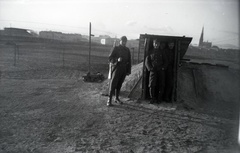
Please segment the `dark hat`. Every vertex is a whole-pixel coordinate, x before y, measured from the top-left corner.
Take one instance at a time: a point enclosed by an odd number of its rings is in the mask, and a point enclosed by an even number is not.
[[[168,42],[168,45],[170,43],[174,43],[175,42],[174,39],[170,39]]]
[[[127,41],[127,37],[126,36],[122,36],[120,39],[120,40],[125,41]]]
[[[160,41],[156,38],[157,39],[153,39],[153,42],[158,42]]]

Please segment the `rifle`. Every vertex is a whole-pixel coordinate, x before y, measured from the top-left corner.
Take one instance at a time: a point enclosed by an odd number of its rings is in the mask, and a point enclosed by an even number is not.
[[[118,62],[115,64],[114,64],[110,62],[109,64],[109,68],[108,79],[111,79],[112,78],[112,74],[116,69],[117,68]],[[112,69],[113,65],[115,65],[114,69],[113,67]]]
[[[108,79],[111,79],[112,77],[112,67],[110,62],[109,64],[109,68]]]
[[[111,79],[112,78],[112,74],[114,70],[115,71],[116,67],[115,65],[114,69],[112,67],[113,65],[110,61],[109,63],[109,68],[108,79]],[[116,39],[113,44],[113,49],[116,45]]]

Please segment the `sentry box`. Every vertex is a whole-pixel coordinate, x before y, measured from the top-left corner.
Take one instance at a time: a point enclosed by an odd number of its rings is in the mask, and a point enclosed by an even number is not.
[[[187,37],[183,36],[184,37],[174,36],[152,35],[146,34],[145,34],[140,34],[139,44],[138,59],[138,61],[141,56],[143,63],[143,67],[142,86],[142,93],[141,98],[144,99],[150,99],[149,90],[148,83],[149,85],[149,73],[150,73],[147,69],[145,65],[145,61],[146,57],[150,54],[150,52],[153,48],[153,40],[155,39],[159,39],[157,40],[166,42],[166,45],[169,41],[173,41],[175,45],[174,50],[174,54],[173,77],[173,88],[171,94],[172,101],[177,101],[177,93],[178,69],[180,65],[180,61],[185,59],[183,59],[183,58],[187,50],[190,43],[191,43],[192,39],[191,37]]]

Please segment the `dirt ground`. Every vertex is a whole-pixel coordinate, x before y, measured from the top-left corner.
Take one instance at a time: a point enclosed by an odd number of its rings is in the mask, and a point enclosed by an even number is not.
[[[25,79],[20,76],[16,79],[6,74],[2,74],[0,96],[1,101],[0,114],[0,153],[7,153],[31,152],[40,153],[57,153],[61,152],[66,153],[93,152],[177,152],[227,152],[237,152],[237,144],[238,122],[237,118],[226,118],[197,112],[193,110],[182,107],[178,104],[172,104],[150,105],[145,101],[138,101],[129,99],[124,96],[120,97],[125,101],[123,105],[116,104],[111,108],[106,107],[106,103],[107,97],[101,95],[103,88],[107,86],[107,80],[102,83],[85,83],[78,77],[85,73],[78,71],[69,74],[69,70],[58,70],[60,73],[55,77],[34,79],[34,78]],[[35,73],[28,72],[28,76]]]
[[[107,97],[102,95],[103,91],[107,88],[108,79],[101,83],[86,83],[82,81],[81,76],[85,74],[85,70],[78,67],[57,67],[30,69],[36,65],[20,64],[29,62],[29,60],[19,60],[17,67],[5,67],[12,58],[2,53],[6,58],[1,58],[0,103],[0,153],[83,153],[87,152],[104,153],[108,152],[113,153],[117,152],[122,153],[154,153],[158,152],[165,153],[235,153],[239,152],[238,139],[239,117],[239,95],[237,92],[239,89],[239,71],[214,68],[208,68],[205,72],[203,67],[194,68],[184,67],[179,78],[184,78],[180,84],[185,94],[182,93],[181,100],[172,104],[163,103],[159,105],[150,105],[144,100],[131,98],[127,98],[127,91],[122,91],[121,99],[125,102],[123,105],[116,104],[112,107],[106,107]],[[194,79],[204,80],[206,84],[193,85],[194,80],[192,73],[193,69],[195,74],[201,74]],[[133,81],[130,75],[126,80]],[[58,64],[59,63],[50,61],[50,63]],[[209,82],[212,85],[206,87]],[[59,65],[63,64],[60,59]],[[225,76],[216,77],[223,74]],[[220,90],[224,87],[224,91]]]

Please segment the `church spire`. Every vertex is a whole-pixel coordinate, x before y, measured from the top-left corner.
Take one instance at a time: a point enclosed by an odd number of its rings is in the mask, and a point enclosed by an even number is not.
[[[204,27],[203,25],[202,31],[199,42],[199,47],[203,45],[203,41],[204,31]]]

